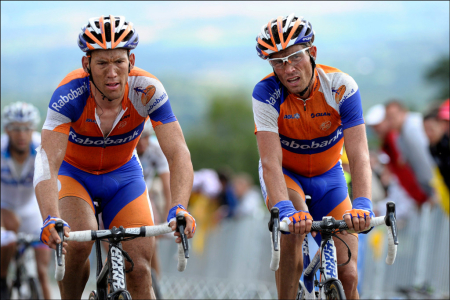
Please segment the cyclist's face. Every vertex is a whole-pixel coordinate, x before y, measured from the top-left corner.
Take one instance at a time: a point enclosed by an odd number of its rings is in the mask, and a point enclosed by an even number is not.
[[[134,54],[130,54],[129,58],[126,49],[115,49],[113,50],[96,50],[91,53],[91,62],[90,66],[94,82],[98,89],[108,98],[112,100],[121,99],[123,98],[128,77],[129,64],[131,64],[131,68],[133,68],[135,59]],[[83,59],[83,66],[85,63],[86,59]]]
[[[283,68],[274,70],[282,83],[291,93],[298,94],[306,88],[310,82],[312,74],[312,66],[309,57],[305,58],[307,59],[302,59],[299,63],[295,64],[285,63]],[[295,45],[276,53],[269,58],[281,58],[285,57],[302,49],[306,47],[305,45]],[[312,47],[308,50],[315,59],[316,56],[316,46],[310,46]],[[307,52],[305,54],[309,56]]]
[[[6,132],[9,138],[9,142],[10,150],[17,153],[22,154],[29,150],[30,145],[32,138],[33,129],[32,124],[28,123],[21,123],[15,122],[10,124],[5,128],[5,132]]]

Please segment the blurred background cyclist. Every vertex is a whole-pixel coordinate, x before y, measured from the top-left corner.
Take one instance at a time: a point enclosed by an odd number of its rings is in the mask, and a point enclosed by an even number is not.
[[[149,193],[150,198],[155,221],[158,224],[163,223],[169,212],[171,202],[170,183],[170,175],[168,162],[156,139],[153,139],[154,131],[149,120],[147,121],[138,143],[137,144],[136,149],[143,171],[144,177]],[[157,247],[155,247],[155,252],[152,257],[151,265],[159,278],[161,273],[159,264]],[[154,178],[157,174],[158,178]]]
[[[33,186],[34,162],[36,154],[35,149],[40,145],[40,134],[35,131],[40,121],[39,111],[33,105],[22,102],[15,102],[5,107],[2,114],[2,125],[6,134],[1,136],[1,298],[6,300],[7,294],[6,280],[9,264],[15,252],[16,246],[15,242],[17,233],[22,232],[39,237],[42,220]],[[45,300],[51,298],[47,271],[50,258],[50,249],[40,242],[33,245],[36,259],[37,272]]]

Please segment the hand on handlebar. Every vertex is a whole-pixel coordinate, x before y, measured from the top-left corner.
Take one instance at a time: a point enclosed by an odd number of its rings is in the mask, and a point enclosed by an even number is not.
[[[292,233],[304,235],[310,232],[313,219],[312,218],[308,211],[296,211],[291,201],[289,200],[285,200],[277,203],[273,206],[279,208],[280,220],[282,222],[286,222],[289,226],[289,231]],[[317,235],[314,231],[313,236]],[[288,232],[284,234],[289,234]]]
[[[171,208],[168,215],[167,220],[170,224],[170,226],[175,232],[176,228],[176,222],[175,220],[177,215],[182,215],[185,217],[186,221],[186,226],[184,232],[187,238],[189,239],[193,237],[195,232],[196,226],[195,218],[188,212],[184,206],[179,204]],[[176,239],[176,243],[180,243],[181,241],[180,233],[176,231],[173,235],[177,237]]]
[[[367,198],[363,197],[359,197],[353,200],[353,206],[351,210],[345,211],[343,218],[350,229],[354,229],[357,233],[358,232],[366,234],[372,229],[368,230],[370,226],[370,219],[376,216],[375,215],[372,210],[372,202]],[[345,230],[344,235],[348,233]]]
[[[49,215],[43,223],[43,225],[41,228],[40,240],[51,248],[56,250],[56,245],[61,243],[61,240],[55,228],[55,221],[62,221],[64,228],[64,236],[69,237],[70,227],[67,222],[61,219],[56,217],[52,217]],[[67,254],[65,248],[67,245],[67,243],[63,241],[63,254]]]

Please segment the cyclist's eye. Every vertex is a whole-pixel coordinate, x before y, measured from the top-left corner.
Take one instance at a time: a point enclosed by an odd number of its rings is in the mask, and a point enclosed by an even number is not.
[[[292,56],[291,57],[292,60],[297,60],[301,58],[302,57],[298,54],[296,54]]]
[[[273,60],[273,65],[276,66],[281,66],[283,64],[282,60],[275,60],[274,62]]]

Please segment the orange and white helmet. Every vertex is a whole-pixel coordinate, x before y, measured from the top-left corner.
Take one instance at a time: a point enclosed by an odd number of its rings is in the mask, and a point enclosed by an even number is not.
[[[103,16],[89,19],[89,23],[84,27],[78,37],[78,45],[83,52],[87,52],[99,49],[113,49],[122,48],[132,50],[138,45],[139,39],[138,35],[131,22],[125,21],[125,17],[121,16],[115,17],[110,15],[106,17]],[[114,19],[114,23],[110,21]]]
[[[257,43],[256,48],[258,56],[266,60],[272,54],[278,52],[296,44],[312,43],[314,40],[314,32],[311,23],[301,17],[296,17],[293,13],[286,17],[279,17],[268,22],[268,24],[262,26],[261,30],[256,39]]]

